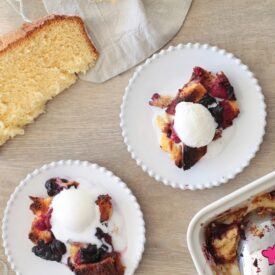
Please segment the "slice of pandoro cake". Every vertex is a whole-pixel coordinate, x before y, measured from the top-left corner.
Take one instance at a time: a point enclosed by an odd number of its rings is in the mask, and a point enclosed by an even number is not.
[[[74,83],[77,79],[76,73],[85,72],[95,64],[98,54],[92,42],[88,36],[85,30],[84,24],[80,17],[74,16],[51,15],[30,24],[25,24],[18,30],[0,37],[0,146],[9,139],[19,134],[24,134],[23,126],[32,122],[40,114],[44,111],[46,102],[56,96]]]

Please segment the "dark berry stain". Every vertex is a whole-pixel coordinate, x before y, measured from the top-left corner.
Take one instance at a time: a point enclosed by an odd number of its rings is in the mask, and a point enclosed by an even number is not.
[[[222,126],[221,125],[223,120],[223,107],[219,104],[214,107],[210,107],[209,110],[218,125],[218,128]]]
[[[68,189],[72,187],[77,188],[78,184],[76,183],[74,183],[68,184],[70,182],[66,179],[55,178],[51,178],[45,182],[45,187],[47,191],[47,194],[52,197],[53,196],[57,195],[59,193],[64,189]],[[68,185],[66,185],[67,183]]]
[[[77,263],[80,264],[84,264],[95,263],[100,262],[106,253],[108,249],[108,247],[104,245],[103,245],[99,248],[98,249],[96,245],[89,244],[86,248],[81,248],[78,253],[77,258]]]
[[[58,240],[54,239],[49,243],[46,243],[42,240],[39,241],[37,245],[32,248],[32,252],[37,256],[43,259],[53,261],[60,262],[62,257],[66,252],[66,247],[64,243]]]
[[[58,194],[63,188],[59,185],[56,182],[56,178],[52,178],[48,180],[47,180],[45,184],[45,188],[47,189],[47,192],[49,196],[54,196]]]
[[[99,240],[103,240],[107,243],[112,246],[112,239],[110,235],[106,233],[104,233],[102,229],[98,227],[97,226],[95,235]]]

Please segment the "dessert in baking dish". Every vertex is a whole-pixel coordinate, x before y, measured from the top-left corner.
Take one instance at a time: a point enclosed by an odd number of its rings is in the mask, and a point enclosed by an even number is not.
[[[258,238],[257,242],[262,239],[267,232],[269,233],[274,231],[275,223],[275,191],[268,193],[259,195],[250,199],[246,204],[236,209],[232,209],[220,215],[205,227],[205,245],[204,249],[206,258],[209,262],[214,273],[214,274],[229,275],[240,275],[241,273],[239,265],[238,258],[244,256],[240,254],[243,252],[239,250],[240,241],[247,239],[245,233],[247,229],[256,237]],[[270,227],[266,225],[261,229],[251,225],[249,221],[251,213],[261,216],[267,215],[272,219]],[[257,260],[256,257],[254,263],[257,275],[260,272],[257,266]],[[270,244],[270,246],[275,245],[275,242]],[[273,241],[275,241],[275,237],[274,235]]]
[[[222,72],[215,74],[200,67],[195,67],[189,82],[180,89],[175,97],[155,93],[152,97],[149,103],[152,106],[164,109],[164,114],[156,117],[156,124],[161,133],[160,142],[160,146],[162,150],[170,154],[171,158],[179,168],[185,170],[189,169],[199,161],[207,152],[207,145],[222,136],[222,131],[232,125],[234,120],[239,114],[239,109],[233,88],[225,74]]]
[[[77,79],[76,73],[85,72],[95,64],[98,54],[93,44],[87,35],[82,19],[76,16],[65,16],[53,15],[41,19],[36,22],[29,24],[25,24],[18,30],[12,33],[0,37],[0,146],[10,138],[24,133],[23,126],[32,122],[39,115],[44,112],[45,103],[73,84]]]
[[[123,228],[123,224],[119,213],[114,209],[111,196],[107,194],[100,194],[101,190],[89,190],[83,183],[57,178],[52,178],[47,181],[45,185],[49,197],[44,198],[40,197],[29,197],[32,201],[30,208],[35,216],[31,226],[29,238],[34,244],[32,250],[35,255],[46,260],[54,261],[67,264],[76,275],[123,275],[125,268],[122,262],[121,255],[126,249],[126,243]]]

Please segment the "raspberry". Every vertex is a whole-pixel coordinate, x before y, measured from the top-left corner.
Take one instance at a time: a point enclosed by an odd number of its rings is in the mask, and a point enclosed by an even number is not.
[[[38,230],[42,231],[51,230],[51,225],[50,221],[52,212],[52,210],[51,208],[47,214],[43,214],[39,216],[39,219],[35,222],[35,226]]]
[[[236,114],[234,110],[230,104],[230,102],[226,100],[223,101],[219,103],[223,109],[222,120],[222,128],[224,129],[232,125],[233,124],[233,120],[236,116]]]
[[[222,71],[221,73],[217,74],[214,82],[211,86],[210,88],[210,92],[211,96],[223,99],[235,100],[234,88],[231,85],[229,81]]]

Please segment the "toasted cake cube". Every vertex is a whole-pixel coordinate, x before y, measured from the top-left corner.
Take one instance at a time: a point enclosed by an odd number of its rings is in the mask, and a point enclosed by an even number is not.
[[[51,232],[52,231],[47,230],[43,231],[39,230],[34,226],[32,226],[31,231],[29,233],[29,238],[33,243],[37,244],[39,240],[40,241],[42,240],[46,243],[52,242],[53,236]]]
[[[167,137],[167,134],[163,133],[161,136],[160,142],[160,146],[162,150],[169,153],[172,160],[174,160],[176,165],[179,167],[182,167],[182,146],[180,145],[176,145],[171,139]]]
[[[100,195],[96,201],[96,203],[99,207],[100,215],[100,222],[105,222],[109,220],[112,214],[113,209],[112,206],[111,199],[112,199],[108,194],[106,195]]]
[[[49,211],[49,207],[52,201],[52,198],[45,198],[29,196],[32,201],[31,205],[30,206],[30,210],[34,213],[32,214],[39,215],[44,214],[48,212]]]
[[[161,132],[165,132],[170,122],[170,120],[168,116],[169,115],[165,115],[161,116],[159,114],[156,118],[156,124],[158,128],[159,128]]]
[[[233,124],[233,120],[239,115],[239,108],[237,102],[234,100],[224,100],[220,102],[220,104],[223,110],[222,113],[222,121],[221,125],[223,129],[224,129],[232,125]]]
[[[152,97],[150,101],[149,100],[149,105],[161,108],[165,108],[172,102],[173,98],[173,97],[165,95],[160,95],[157,93],[155,93]]]
[[[207,91],[204,86],[200,83],[196,82],[190,82],[180,90],[179,97],[184,100],[183,101],[196,103],[200,101],[205,95],[207,92]]]

